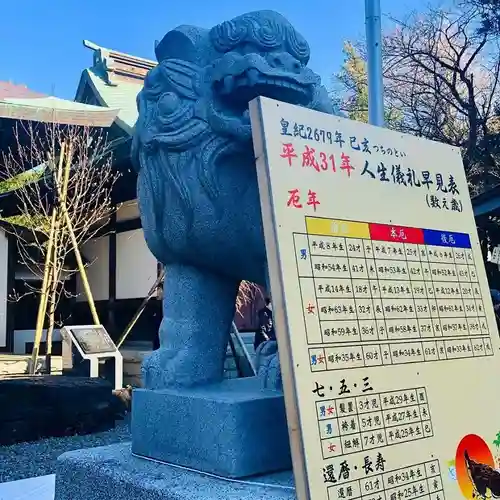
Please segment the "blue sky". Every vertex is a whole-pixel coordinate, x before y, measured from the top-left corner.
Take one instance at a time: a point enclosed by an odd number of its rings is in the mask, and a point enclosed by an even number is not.
[[[244,12],[261,9],[273,9],[286,16],[309,41],[312,53],[310,66],[323,77],[325,84],[330,85],[330,75],[339,69],[343,58],[341,49],[343,41],[358,38],[364,34],[364,0],[135,0],[16,0],[2,2],[1,15],[3,23],[0,32],[0,80],[26,85],[33,90],[73,100],[82,69],[91,65],[93,52],[83,47],[82,40],[87,39],[105,47],[147,58],[153,58],[154,39],[161,39],[167,31],[181,24],[191,24],[207,28]],[[381,0],[383,13],[398,17],[411,10],[424,7],[424,0]]]

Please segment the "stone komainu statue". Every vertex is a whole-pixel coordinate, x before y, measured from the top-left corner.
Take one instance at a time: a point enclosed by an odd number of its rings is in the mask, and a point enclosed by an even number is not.
[[[208,30],[191,26],[181,26],[167,33],[155,50],[159,64],[149,72],[138,98],[138,117],[133,144],[133,156],[138,169],[138,197],[143,229],[148,247],[166,269],[163,305],[164,316],[160,330],[161,347],[144,362],[143,371],[145,387],[151,389],[212,383],[221,381],[228,337],[235,310],[235,298],[242,279],[264,284],[266,274],[266,255],[248,108],[249,101],[260,95],[332,114],[332,104],[318,76],[307,67],[310,54],[308,43],[280,14],[270,11],[259,11],[245,14]],[[260,362],[259,366],[268,366],[274,363]]]

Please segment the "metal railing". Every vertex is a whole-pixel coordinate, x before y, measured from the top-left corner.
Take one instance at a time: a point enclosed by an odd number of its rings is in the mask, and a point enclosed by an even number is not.
[[[231,327],[229,339],[229,344],[230,350],[234,359],[237,372],[239,378],[246,377],[251,377],[256,375],[256,370],[253,361],[237,328],[234,322],[233,322]]]

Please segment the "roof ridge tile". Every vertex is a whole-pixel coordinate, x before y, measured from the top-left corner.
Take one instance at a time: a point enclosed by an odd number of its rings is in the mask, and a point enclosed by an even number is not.
[[[111,85],[117,84],[119,81],[128,80],[143,81],[148,71],[158,65],[155,61],[135,56],[114,50],[107,49],[87,40],[83,41],[84,46],[94,51],[93,68],[98,71],[106,82]]]

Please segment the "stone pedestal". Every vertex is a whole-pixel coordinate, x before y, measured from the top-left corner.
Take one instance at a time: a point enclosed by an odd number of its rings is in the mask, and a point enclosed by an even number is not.
[[[291,469],[291,460],[283,393],[262,389],[262,381],[255,377],[224,381],[220,384],[188,389],[149,390],[143,389],[134,390],[132,409],[132,452],[137,455],[229,478],[239,478]]]
[[[59,457],[56,478],[56,489],[55,500],[234,500],[296,500],[292,472],[288,472],[256,477],[244,481],[238,480],[223,480],[177,467],[157,463],[132,456],[129,443],[124,443],[105,447],[79,450],[66,453]]]

